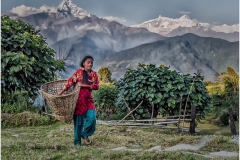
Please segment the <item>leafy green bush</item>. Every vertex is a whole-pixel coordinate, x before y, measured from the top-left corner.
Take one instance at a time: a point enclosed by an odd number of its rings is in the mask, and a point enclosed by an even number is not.
[[[153,115],[154,119],[159,113],[165,116],[170,115],[178,115],[181,98],[182,96],[182,114],[191,85],[193,85],[187,105],[187,109],[186,114],[189,114],[191,110],[191,106],[196,106],[198,115],[197,119],[204,117],[206,112],[209,111],[212,106],[211,98],[208,93],[203,82],[203,77],[199,75],[192,76],[188,74],[186,75],[182,75],[174,71],[169,70],[169,68],[163,66],[157,67],[151,64],[149,65],[139,64],[138,69],[130,69],[125,73],[124,78],[120,79],[117,85],[119,89],[125,98],[132,111],[141,101],[143,101],[142,105],[134,113],[136,118],[139,119],[146,118],[150,118],[152,113],[152,107],[154,108]],[[118,98],[117,105],[119,107],[126,110],[126,106],[119,96]]]
[[[1,17],[1,86],[2,102],[4,103],[6,100],[14,91],[23,89],[28,91],[29,96],[36,96],[40,86],[44,83],[54,80],[55,75],[56,71],[63,71],[65,63],[54,59],[55,51],[47,46],[46,40],[40,33],[40,31],[35,29],[32,25],[26,23],[20,20],[14,20],[5,15]]]
[[[95,104],[98,118],[101,119],[108,119],[108,118],[113,116],[113,114],[116,118],[118,117],[122,117],[121,114],[121,112],[115,105],[118,94],[118,93],[115,86],[113,85],[111,85],[101,84],[99,90],[95,91],[93,91],[93,97],[95,101]]]
[[[4,113],[15,114],[20,113],[24,111],[29,111],[36,112],[39,110],[34,106],[32,105],[32,101],[31,103],[30,100],[28,96],[28,92],[23,90],[21,91],[17,91],[13,92],[13,94],[9,97],[8,98],[6,102],[1,104],[1,112]]]

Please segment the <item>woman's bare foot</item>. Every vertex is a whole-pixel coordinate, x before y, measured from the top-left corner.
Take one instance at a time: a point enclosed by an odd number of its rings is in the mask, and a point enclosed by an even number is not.
[[[87,145],[91,144],[91,141],[88,137],[84,139],[86,144],[89,144]]]

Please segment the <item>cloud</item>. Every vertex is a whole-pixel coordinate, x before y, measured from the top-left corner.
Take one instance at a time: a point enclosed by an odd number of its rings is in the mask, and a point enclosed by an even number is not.
[[[95,30],[97,32],[104,32],[110,34],[111,34],[108,28],[104,27],[103,27],[99,25],[98,24],[94,26],[89,24],[90,23],[85,23],[87,24],[84,24],[80,26],[75,26],[75,29],[78,31],[83,31],[81,32],[88,30]]]
[[[124,23],[128,22],[124,19],[116,17],[110,16],[106,16],[108,17],[103,17],[103,18],[108,20],[109,21],[116,21],[120,23]]]
[[[10,13],[18,14],[19,16],[24,17],[29,15],[32,14],[40,13],[44,11],[52,12],[56,12],[57,11],[56,8],[53,7],[43,6],[38,9],[34,7],[28,7],[24,5],[20,5],[22,6],[18,6],[11,9],[13,10],[10,10]]]
[[[179,13],[184,15],[191,14],[191,12],[183,11],[179,11]]]

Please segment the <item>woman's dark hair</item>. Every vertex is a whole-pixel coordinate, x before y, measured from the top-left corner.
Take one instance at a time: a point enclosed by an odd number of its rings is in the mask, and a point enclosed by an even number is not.
[[[86,84],[88,83],[89,76],[87,72],[88,71],[83,70],[83,83],[87,83]],[[90,60],[91,58],[93,62],[94,60],[92,56],[85,56],[82,60],[80,64],[81,67],[84,67],[83,63],[88,59],[90,58]]]
[[[86,60],[90,58],[90,60],[91,58],[93,62],[94,60],[92,56],[85,56],[82,60],[80,64],[81,67],[84,67],[83,64]]]

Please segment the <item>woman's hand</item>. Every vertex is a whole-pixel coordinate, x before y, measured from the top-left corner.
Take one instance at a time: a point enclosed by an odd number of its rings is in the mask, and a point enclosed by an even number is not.
[[[62,95],[62,93],[66,90],[63,89],[56,94],[58,96]]]
[[[78,87],[86,87],[86,85],[82,83],[78,82],[77,85],[78,83]]]
[[[75,84],[76,83],[76,79],[77,79],[75,75],[72,76],[72,80]]]
[[[87,80],[92,84],[96,82],[93,80]]]
[[[61,91],[56,94],[58,96],[59,96],[63,93]]]
[[[89,87],[89,85],[78,82],[78,87]]]

